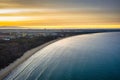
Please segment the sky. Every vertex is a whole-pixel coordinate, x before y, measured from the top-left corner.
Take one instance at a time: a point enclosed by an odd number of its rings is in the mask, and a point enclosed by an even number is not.
[[[1,25],[3,29],[3,26],[12,27],[14,26],[20,28],[120,28],[120,0],[0,0],[0,27]]]

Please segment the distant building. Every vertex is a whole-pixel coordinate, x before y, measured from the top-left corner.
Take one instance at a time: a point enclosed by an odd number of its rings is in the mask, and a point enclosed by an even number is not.
[[[16,37],[12,35],[0,35],[0,40],[6,40],[15,39]]]

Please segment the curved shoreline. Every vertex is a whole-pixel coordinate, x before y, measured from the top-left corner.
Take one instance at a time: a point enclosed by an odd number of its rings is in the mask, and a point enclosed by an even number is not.
[[[45,47],[48,46],[48,45],[53,43],[61,39],[55,39],[57,40],[53,40],[46,43],[37,47],[30,50],[29,50],[22,55],[24,56],[22,56],[12,63],[6,67],[1,70],[0,71],[0,80],[1,80],[6,76],[14,69],[18,66],[19,66],[19,64],[23,63],[25,61],[35,53]]]
[[[25,61],[35,53],[45,47],[48,46],[48,45],[53,43],[59,40],[67,38],[72,37],[72,36],[67,36],[69,37],[60,38],[50,41],[46,43],[44,43],[44,44],[34,48],[25,52],[23,56],[22,56],[12,63],[6,67],[1,70],[0,71],[0,80],[4,79],[10,72],[18,66]],[[79,34],[82,35],[88,35],[86,34]],[[93,33],[88,33],[91,34],[95,34]],[[73,36],[77,36],[78,35],[73,35]]]

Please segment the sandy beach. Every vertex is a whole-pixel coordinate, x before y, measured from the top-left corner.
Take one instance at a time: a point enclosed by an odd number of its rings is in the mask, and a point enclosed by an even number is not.
[[[32,49],[24,53],[24,55],[15,61],[5,68],[0,71],[0,80],[1,80],[6,76],[14,69],[20,64],[24,62],[25,61],[35,53],[41,49],[52,43],[57,41],[61,39],[55,39],[57,40],[53,40],[42,45]]]

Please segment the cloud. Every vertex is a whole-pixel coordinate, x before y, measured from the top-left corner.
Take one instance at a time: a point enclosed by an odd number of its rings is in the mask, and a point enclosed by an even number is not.
[[[104,7],[102,6],[107,7],[108,5],[108,8],[111,7],[109,8],[114,7],[120,7],[119,2],[120,4],[120,0],[103,0],[105,1],[101,0],[0,0],[1,3],[10,3],[14,4],[12,3],[17,4],[24,6],[34,6],[32,7],[36,6],[40,6],[38,7],[45,6],[50,6],[48,5],[53,6],[57,6],[55,7],[59,6],[60,7],[64,6],[64,7],[68,6],[71,7],[69,6],[73,7],[78,6],[76,7],[87,6],[92,7],[93,6],[100,7]]]
[[[11,25],[14,24],[15,21],[16,23],[17,24],[24,26],[22,25],[42,25],[40,24],[49,25],[71,25],[96,24],[120,24],[120,4],[119,6],[120,0],[0,0],[0,21],[2,22],[3,19],[3,24],[6,24],[5,21],[9,21],[10,26]],[[10,23],[11,22],[13,23]]]

